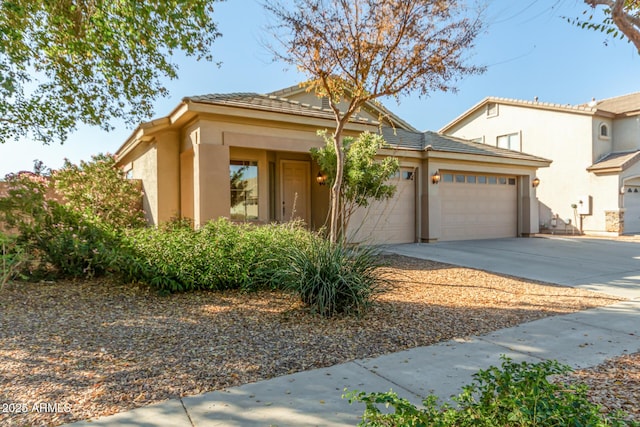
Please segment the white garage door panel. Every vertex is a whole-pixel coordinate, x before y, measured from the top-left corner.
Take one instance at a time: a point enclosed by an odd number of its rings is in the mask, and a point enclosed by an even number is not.
[[[441,216],[442,235],[441,240],[459,240],[513,237],[517,235],[517,185],[501,184],[475,183],[441,182]],[[509,177],[512,183],[515,183],[515,177]]]
[[[640,186],[631,186],[625,187],[624,204],[625,211],[624,216],[624,226],[623,233],[633,233],[637,234],[640,233]]]
[[[397,187],[394,197],[386,201],[374,202],[366,209],[360,209],[352,216],[349,226],[348,234],[350,242],[360,242],[380,244],[401,243],[411,243],[415,241],[415,179],[406,179],[413,176],[413,169],[402,168],[399,176],[391,180]]]

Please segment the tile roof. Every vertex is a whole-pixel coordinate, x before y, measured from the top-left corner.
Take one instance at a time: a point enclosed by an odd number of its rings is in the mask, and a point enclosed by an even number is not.
[[[386,142],[393,147],[420,150],[489,156],[522,160],[528,160],[549,162],[549,160],[541,157],[535,156],[517,151],[500,148],[485,144],[474,142],[429,131],[423,133],[413,132],[385,127],[381,129]]]
[[[640,92],[625,95],[606,99],[595,102],[598,110],[610,112],[619,115],[640,112]]]
[[[269,95],[254,93],[250,93],[238,92],[240,93],[216,94],[211,94],[196,96],[192,96],[183,98],[183,102],[191,102],[216,105],[222,105],[276,112],[293,114],[333,119],[333,111],[308,104],[295,101],[274,95]],[[359,117],[357,121],[366,121]],[[375,123],[371,121],[365,120],[368,122]]]
[[[263,94],[247,92],[243,92],[223,94],[209,94],[197,96],[192,96],[183,98],[183,102],[191,102],[215,105],[221,105],[275,112],[307,116],[330,119],[334,119],[333,111],[327,108],[323,108],[283,97],[285,94],[296,93],[295,86],[267,94]],[[412,130],[416,130],[412,126],[388,110],[380,104],[373,107],[381,111],[383,115],[387,117],[398,126],[402,126]],[[356,114],[350,121],[378,125],[380,122]]]
[[[625,169],[640,160],[640,150],[636,151],[628,152],[620,152],[610,153],[586,169],[589,171],[601,171],[606,170],[621,171]]]

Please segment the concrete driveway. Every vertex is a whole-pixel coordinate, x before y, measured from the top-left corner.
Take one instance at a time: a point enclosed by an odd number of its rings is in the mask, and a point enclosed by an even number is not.
[[[385,251],[418,258],[426,259],[547,282],[584,288],[622,297],[634,299],[640,295],[640,242],[625,241],[579,237],[539,237],[503,239],[445,242],[430,244],[406,244],[385,246]]]

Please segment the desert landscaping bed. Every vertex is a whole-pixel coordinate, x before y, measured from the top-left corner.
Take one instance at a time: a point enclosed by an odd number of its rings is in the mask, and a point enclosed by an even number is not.
[[[264,292],[245,294],[234,292],[198,292],[161,297],[147,287],[118,284],[103,280],[45,283],[9,283],[0,292],[0,403],[27,405],[30,409],[36,403],[57,403],[58,413],[30,411],[20,414],[0,413],[0,426],[57,425],[87,418],[108,415],[176,397],[201,393],[361,358],[370,357],[465,336],[481,334],[544,317],[615,303],[617,299],[588,291],[545,284],[422,260],[393,256],[387,258],[392,267],[386,269],[393,283],[392,289],[381,295],[368,313],[362,317],[321,318],[306,311],[294,297],[282,292]],[[613,364],[625,370],[623,375],[602,369],[603,375],[614,381],[616,394],[633,392],[637,403],[639,362],[637,355],[630,355]],[[597,378],[586,371],[580,377],[592,386],[605,383],[605,378]],[[633,378],[625,392],[622,378]],[[597,391],[601,399],[615,399]]]

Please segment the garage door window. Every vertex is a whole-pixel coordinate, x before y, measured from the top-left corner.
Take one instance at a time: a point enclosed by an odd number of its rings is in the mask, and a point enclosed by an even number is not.
[[[444,183],[469,184],[481,184],[502,185],[517,186],[517,179],[514,177],[482,175],[469,175],[459,174],[445,173],[441,176]]]

